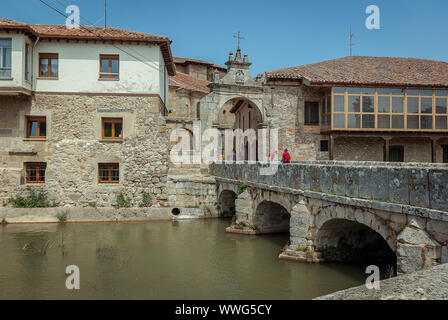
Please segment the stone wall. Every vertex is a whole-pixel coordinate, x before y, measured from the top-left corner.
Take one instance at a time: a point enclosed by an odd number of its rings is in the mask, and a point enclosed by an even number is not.
[[[154,206],[165,206],[168,200],[166,188],[168,164],[168,144],[166,124],[160,110],[161,102],[159,96],[100,96],[78,95],[45,95],[37,94],[27,102],[0,98],[0,113],[7,116],[15,131],[2,135],[0,150],[2,158],[0,180],[5,182],[0,188],[0,193],[5,200],[12,196],[23,195],[30,185],[24,184],[25,162],[47,162],[46,183],[31,186],[46,191],[50,200],[61,206],[73,206],[84,207],[88,206],[109,207],[115,203],[117,195],[122,192],[130,199],[132,206],[137,206],[142,199],[143,191],[152,197]],[[43,141],[31,141],[25,138],[25,115],[43,115],[47,117],[47,139]],[[110,142],[101,140],[101,117],[122,117],[124,140],[120,142]],[[98,184],[98,163],[120,163],[120,184]]]

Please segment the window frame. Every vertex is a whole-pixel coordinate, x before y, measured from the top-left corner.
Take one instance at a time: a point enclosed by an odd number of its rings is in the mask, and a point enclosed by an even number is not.
[[[57,53],[39,53],[39,78],[46,78],[57,79],[59,76],[59,54]],[[51,73],[51,62],[52,60],[56,60],[57,62],[58,68],[57,72],[58,71],[56,76],[52,76]],[[42,65],[41,61],[44,59],[48,59],[48,75],[43,75],[42,72]]]
[[[119,55],[107,54],[101,54],[100,56],[99,71],[99,78],[102,79],[119,79],[120,75],[120,57]],[[112,75],[112,61],[117,59],[118,63],[118,71],[116,76]],[[108,60],[108,70],[107,75],[103,75],[107,72],[103,72],[102,69],[103,64],[103,60]]]
[[[103,117],[105,118],[101,118],[102,125],[102,139],[105,140],[123,140],[124,131],[123,124],[123,118],[115,117]],[[111,137],[106,137],[105,134],[105,123],[112,123],[111,132]],[[121,137],[115,137],[115,127],[117,123],[121,123]]]
[[[319,126],[320,124],[320,105],[319,101],[305,101],[304,106],[304,125],[309,126]],[[314,108],[317,113],[316,118],[316,122],[310,122],[312,113],[311,111],[307,113],[307,109],[312,111]],[[306,117],[309,116],[308,118]]]
[[[26,170],[25,179],[25,183],[28,184],[45,184],[46,182],[46,173],[47,163],[45,162],[26,162],[25,165],[25,172]],[[36,181],[31,181],[30,178],[29,171],[31,166],[36,167]],[[43,181],[40,180],[40,169],[44,167],[44,172],[45,172]]]
[[[98,166],[98,183],[101,184],[115,184],[115,185],[120,183],[120,164],[118,163],[99,163]],[[118,180],[112,180],[112,170],[117,168],[118,172]],[[108,180],[103,180],[102,177],[102,171],[105,167],[108,171]]]
[[[48,129],[46,116],[26,116],[26,138],[29,139],[34,139],[39,140],[39,139],[43,140],[47,139],[47,134]],[[30,128],[29,123],[31,122],[37,122],[38,124],[36,133],[39,135],[35,136],[31,136],[30,133]],[[46,135],[44,136],[40,136],[40,123],[44,121],[46,124]]]
[[[12,38],[0,38],[0,40],[9,40],[10,44],[10,46],[8,47],[4,46],[0,46],[0,71],[4,70],[8,71],[9,69],[9,75],[5,76],[0,76],[0,79],[7,79],[12,77]],[[9,55],[10,55],[9,59],[11,63],[9,64],[11,64],[9,68],[5,67],[6,63],[3,59],[3,51],[7,49],[9,49]]]

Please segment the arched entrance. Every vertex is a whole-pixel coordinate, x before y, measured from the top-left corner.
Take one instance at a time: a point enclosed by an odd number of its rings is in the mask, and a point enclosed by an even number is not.
[[[235,208],[235,201],[237,197],[236,193],[230,190],[225,190],[221,192],[221,193],[218,200],[219,206],[219,216],[222,217],[230,217],[235,216],[236,211]]]
[[[254,225],[259,233],[289,233],[290,227],[290,215],[286,208],[279,204],[275,202],[267,201],[262,201],[258,206],[256,210],[255,215],[253,219]]]
[[[233,160],[233,154],[232,150],[235,150],[237,154],[237,160],[247,160],[258,161],[258,150],[259,138],[258,129],[263,125],[263,115],[257,105],[248,99],[243,97],[237,97],[231,99],[224,103],[219,112],[218,117],[218,127],[222,133],[221,154],[227,160]],[[225,133],[228,128],[234,131],[233,139],[226,141]],[[226,143],[230,143],[231,145],[226,148]]]
[[[393,269],[394,275],[396,272],[397,262],[397,258],[395,253],[384,238],[378,233],[366,225],[354,221],[343,219],[332,219],[325,222],[318,231],[314,241],[314,245],[321,254],[323,259],[327,261],[332,261],[345,262],[359,264],[385,266]]]

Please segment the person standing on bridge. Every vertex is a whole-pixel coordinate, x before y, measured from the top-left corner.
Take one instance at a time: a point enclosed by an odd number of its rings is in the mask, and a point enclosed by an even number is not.
[[[291,159],[291,157],[288,151],[288,149],[285,149],[285,152],[283,153],[282,160],[283,163],[290,163]]]

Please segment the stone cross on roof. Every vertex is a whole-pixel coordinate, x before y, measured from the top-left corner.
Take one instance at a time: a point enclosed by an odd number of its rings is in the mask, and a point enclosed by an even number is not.
[[[240,36],[240,31],[238,31],[238,35],[236,36],[237,35],[233,35],[233,39],[234,38],[238,39],[238,50],[240,50],[240,40],[246,39],[245,38]]]

